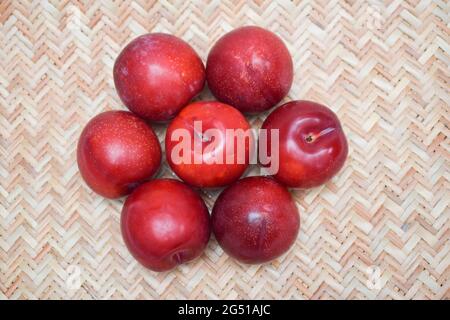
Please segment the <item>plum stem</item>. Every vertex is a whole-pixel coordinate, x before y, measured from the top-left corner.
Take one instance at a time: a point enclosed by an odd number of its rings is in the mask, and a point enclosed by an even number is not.
[[[197,138],[201,140],[203,142],[209,142],[211,140],[210,137],[208,137],[201,132],[198,132],[198,131],[194,129],[193,131]]]
[[[317,139],[318,138],[325,135],[330,133],[334,131],[336,129],[332,127],[329,127],[324,129],[323,130],[316,134],[311,133],[307,135],[305,139],[307,143],[311,143]]]

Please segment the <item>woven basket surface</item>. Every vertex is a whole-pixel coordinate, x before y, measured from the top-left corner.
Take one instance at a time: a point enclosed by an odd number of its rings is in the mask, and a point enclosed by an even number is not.
[[[294,299],[450,299],[450,160],[449,129],[450,31],[449,4],[446,0],[338,1],[157,1],[40,1],[0,0],[0,299],[23,299],[75,298],[84,299],[144,299],[191,298],[224,299],[243,298]],[[81,179],[76,162],[76,144],[81,130],[91,117],[105,110],[125,109],[115,92],[112,75],[113,63],[120,50],[136,36],[155,31],[175,34],[190,43],[205,61],[210,48],[221,35],[241,25],[259,25],[274,31],[285,41],[293,57],[295,70],[294,83],[285,101],[296,99],[314,100],[330,106],[339,116],[349,141],[349,157],[342,171],[331,181],[319,188],[292,192],[301,213],[301,230],[295,245],[287,254],[268,264],[253,266],[243,265],[228,257],[213,238],[202,257],[173,271],[159,274],[144,269],[129,254],[122,240],[119,223],[122,200],[107,200],[93,193]],[[200,191],[209,207],[213,205],[219,191]],[[267,113],[248,118],[254,127],[260,126]],[[165,162],[159,176],[174,177]],[[165,127],[159,124],[155,129],[163,142]],[[206,88],[199,99],[212,99]],[[259,174],[254,167],[249,174]]]

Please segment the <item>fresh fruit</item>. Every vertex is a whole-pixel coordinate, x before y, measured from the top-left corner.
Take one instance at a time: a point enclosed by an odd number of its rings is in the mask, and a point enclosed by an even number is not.
[[[193,190],[182,182],[171,179],[155,179],[138,187],[127,199],[122,210],[121,221],[122,234],[127,247],[133,256],[144,266],[155,271],[166,271],[200,256],[207,244],[210,236],[210,222],[207,208],[199,195]]]
[[[293,78],[293,66],[292,59],[288,50],[280,38],[272,32],[256,26],[246,26],[234,30],[221,37],[212,48],[208,56],[206,71],[208,85],[211,91],[218,100],[231,105],[246,113],[254,113],[266,110],[274,106],[286,96],[292,84]]]
[[[226,253],[242,262],[251,264],[267,262],[280,256],[290,248],[297,238],[300,222],[298,210],[288,190],[283,186],[272,179],[265,177],[247,177],[236,182],[222,192],[216,201],[212,213],[212,223],[213,231],[217,240]]]
[[[219,187],[228,185],[238,179],[244,172],[248,166],[252,141],[252,137],[249,124],[243,115],[236,109],[228,105],[214,101],[208,102],[195,102],[184,108],[168,127],[165,140],[167,161],[174,172],[183,180],[191,185],[199,187]]]
[[[165,121],[172,118],[195,96],[203,89],[205,81],[205,68],[200,58],[191,46],[176,36],[160,33],[154,33],[138,37],[126,46],[116,60],[113,73],[116,90],[123,103],[132,111],[143,118],[153,121]]]
[[[292,101],[281,106],[273,111],[266,119],[262,125],[262,129],[270,130],[279,129],[279,150],[271,150],[270,135],[268,135],[267,146],[269,155],[273,152],[279,152],[279,171],[274,175],[275,179],[289,187],[308,188],[319,186],[329,180],[342,168],[348,153],[347,141],[339,120],[335,114],[328,107],[309,101]]]
[[[130,193],[138,184],[152,177],[159,168],[161,160],[161,148],[158,140],[152,128],[131,112],[123,111],[110,111],[99,114],[88,122],[80,136],[77,149],[77,159],[80,172],[83,178],[92,190],[107,198],[118,198]]]

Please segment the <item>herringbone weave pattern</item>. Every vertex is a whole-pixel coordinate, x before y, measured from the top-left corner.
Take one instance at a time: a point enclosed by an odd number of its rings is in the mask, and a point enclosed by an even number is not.
[[[28,298],[151,298],[289,298],[335,299],[384,298],[450,298],[449,122],[450,34],[449,4],[446,0],[332,1],[181,1],[44,1],[0,0],[0,23],[0,297],[13,299]],[[310,99],[329,105],[340,117],[349,140],[350,152],[345,168],[329,183],[317,189],[293,192],[301,211],[302,225],[298,241],[289,253],[272,263],[260,266],[244,266],[230,259],[213,239],[202,258],[171,272],[158,274],[145,270],[133,260],[122,242],[119,225],[122,201],[109,201],[91,192],[80,178],[75,157],[77,139],[83,127],[92,116],[104,110],[124,109],[114,89],[112,74],[114,59],[126,43],[138,35],[153,31],[173,33],[189,42],[205,60],[212,45],[225,32],[245,24],[265,26],[280,35],[289,47],[295,62],[295,81],[287,99]],[[218,192],[202,192],[210,208]],[[255,128],[261,124],[265,114],[250,119]],[[172,176],[166,163],[158,176]],[[157,130],[162,141],[165,127],[159,126]],[[211,98],[207,90],[200,98]]]

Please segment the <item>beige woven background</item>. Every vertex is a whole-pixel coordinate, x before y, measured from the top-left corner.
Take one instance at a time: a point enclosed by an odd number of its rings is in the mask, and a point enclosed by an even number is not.
[[[449,3],[445,0],[401,1],[238,1],[160,1],[40,1],[0,0],[0,131],[1,135],[0,190],[0,297],[9,299],[90,298],[271,298],[302,299],[349,298],[404,299],[417,298],[450,299],[449,121],[450,35]],[[229,258],[213,239],[202,258],[171,272],[158,274],[145,270],[133,260],[123,244],[119,227],[119,219],[122,202],[106,200],[90,191],[80,178],[75,160],[76,142],[83,127],[91,117],[102,111],[123,108],[113,86],[112,65],[122,47],[137,35],[153,31],[173,33],[189,42],[205,60],[212,44],[226,32],[244,24],[255,24],[269,28],[283,38],[291,51],[295,64],[295,81],[287,99],[312,99],[328,105],[339,115],[349,139],[350,149],[348,161],[338,176],[323,187],[293,193],[301,211],[302,225],[298,241],[289,253],[272,263],[259,266],[241,265]],[[210,207],[218,192],[202,192]],[[165,163],[159,176],[171,176]],[[256,127],[266,115],[250,119]],[[164,127],[158,126],[159,137],[162,141]],[[206,90],[201,98],[210,97]]]

